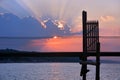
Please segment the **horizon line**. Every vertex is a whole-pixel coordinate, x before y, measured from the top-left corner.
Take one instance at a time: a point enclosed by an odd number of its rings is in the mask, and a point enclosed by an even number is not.
[[[54,36],[43,36],[43,37],[40,37],[40,36],[0,36],[0,39],[44,39],[44,38],[53,38]],[[99,38],[120,38],[120,36],[111,36],[111,35],[110,36],[107,36],[107,35],[106,36],[99,36]],[[70,36],[65,36],[63,35],[63,36],[58,36],[58,37],[61,37],[62,38],[62,37],[65,38],[66,37],[67,38],[67,37],[79,37],[80,38],[84,37],[82,35],[75,35],[73,36],[73,35],[71,36],[71,35]],[[57,35],[56,35],[57,36]]]

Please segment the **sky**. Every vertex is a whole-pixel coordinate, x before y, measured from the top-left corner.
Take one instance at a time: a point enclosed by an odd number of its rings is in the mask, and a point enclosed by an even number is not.
[[[77,32],[82,31],[82,22],[81,17],[83,9],[84,10],[86,10],[88,14],[88,20],[97,20],[99,21],[100,31],[100,35],[115,36],[116,36],[120,35],[120,9],[119,9],[120,7],[119,2],[120,4],[120,0],[0,0],[0,13],[1,15],[5,13],[11,13],[21,18],[29,16],[33,16],[34,17],[40,22],[43,20],[49,19],[58,20],[63,22],[69,25],[72,31],[73,32]]]
[[[28,34],[26,35],[34,35],[33,32],[36,35],[39,35],[39,29],[42,30],[44,29],[38,28],[37,24],[35,25],[31,22],[31,23],[29,22],[29,16],[33,17],[34,18],[46,29],[47,26],[44,24],[49,20],[55,21],[53,22],[59,26],[57,27],[61,29],[61,30],[65,28],[62,28],[66,25],[69,27],[71,32],[82,32],[82,12],[83,10],[87,11],[88,15],[88,20],[97,20],[99,21],[100,35],[101,36],[120,36],[120,0],[0,0],[0,16],[1,18],[5,18],[1,16],[7,13],[13,14],[12,16],[14,15],[18,17],[19,18],[14,17],[13,19],[16,19],[18,22],[20,18],[21,23],[23,21],[25,25],[37,26],[37,27],[31,27],[31,29],[27,27],[22,28],[17,26],[11,27],[7,25],[9,24],[5,24],[9,27],[2,28],[4,27],[1,25],[0,24],[1,33],[2,35],[2,32],[9,35],[9,33],[13,32],[12,34],[20,32],[22,35],[28,32]],[[120,50],[119,47],[119,40],[113,40],[113,39],[108,41],[104,39],[105,40],[101,40],[103,45],[102,50],[113,50],[117,51]],[[48,49],[48,47],[52,49],[58,48],[58,49],[63,47],[60,47],[53,45],[52,48],[51,48],[51,44],[56,44],[54,43],[50,43],[50,41],[49,40],[47,44],[46,42],[47,47]],[[77,48],[75,49],[79,50],[78,45],[76,46]],[[61,43],[63,43],[67,41],[65,41],[61,41]],[[56,41],[60,43],[59,39],[56,39],[59,41]],[[71,47],[71,51],[73,48],[74,47]],[[22,32],[23,30],[21,29],[24,29],[24,32]],[[80,42],[78,41],[80,40],[76,41],[74,42]],[[3,30],[1,29],[5,29],[5,32],[4,30]],[[52,30],[52,32],[54,31],[56,30]],[[73,41],[75,40],[71,40],[71,42]],[[28,21],[24,21],[27,20],[28,18]],[[26,23],[30,23],[31,24],[28,24]],[[10,19],[8,18],[7,18],[8,20]],[[16,24],[19,25],[19,23]],[[7,31],[9,30],[10,30],[12,31]],[[116,41],[115,42],[115,43],[112,42]],[[6,31],[7,28],[8,30]],[[51,42],[53,42],[52,40]],[[82,44],[81,42],[80,44]],[[53,48],[54,46],[55,48]],[[111,47],[112,46],[114,47]]]

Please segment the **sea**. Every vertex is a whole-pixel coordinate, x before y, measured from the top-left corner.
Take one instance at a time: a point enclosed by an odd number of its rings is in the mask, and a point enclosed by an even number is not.
[[[53,63],[0,63],[0,80],[82,80],[82,77],[80,76],[81,66],[79,63],[65,63],[55,62]],[[80,37],[55,37],[51,38],[47,38],[43,39],[39,38],[0,38],[0,49],[12,49],[22,51],[27,51],[46,52],[81,52],[82,50],[82,38]],[[100,80],[120,80],[120,57],[101,57],[100,72]],[[105,51],[116,52],[120,51],[120,46],[119,39],[110,39],[106,38],[108,39],[100,39],[101,45],[101,51]],[[88,65],[88,69],[91,71],[87,73],[87,80],[95,80],[95,66],[91,65]],[[91,60],[95,60],[95,58],[93,57],[88,58]]]

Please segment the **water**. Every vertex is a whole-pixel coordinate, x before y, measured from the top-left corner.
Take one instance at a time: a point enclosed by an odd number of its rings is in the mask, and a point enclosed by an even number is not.
[[[0,80],[81,80],[83,79],[79,76],[81,65],[80,67],[79,63],[12,63],[14,64],[9,63],[7,64],[0,64]],[[105,63],[101,64],[101,80],[120,80],[120,64],[111,64],[113,63],[109,64],[103,64]],[[87,75],[87,80],[95,80],[95,68],[96,67],[88,65],[90,66],[87,67],[91,70],[90,71]]]

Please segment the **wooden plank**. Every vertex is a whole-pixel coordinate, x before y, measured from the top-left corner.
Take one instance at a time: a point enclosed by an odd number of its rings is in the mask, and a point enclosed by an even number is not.
[[[24,53],[21,52],[17,53],[0,53],[0,63],[41,63],[45,62],[43,63],[53,62],[68,63],[78,63],[80,62],[79,58],[81,55],[81,58],[83,53],[81,52],[74,52],[76,53],[70,52],[65,52],[67,53],[61,52],[52,52],[44,53],[36,52],[38,53],[34,52],[26,52]],[[112,52],[108,53],[110,52],[102,52],[101,54],[102,56],[100,57],[114,57],[112,56],[116,57],[120,57],[120,52],[110,53]],[[96,57],[94,53],[88,53],[87,55],[94,57]],[[91,64],[89,61],[88,64]]]
[[[0,53],[0,57],[79,57],[83,55],[83,52],[14,52],[16,53],[12,52],[8,53],[10,52],[6,53]],[[120,52],[100,52],[100,56],[103,57],[120,57]],[[95,57],[97,55],[94,53],[88,53],[86,54],[88,57],[91,56]]]
[[[89,61],[81,61],[81,59],[79,63],[82,64],[94,65],[96,66],[96,62],[88,60]]]

